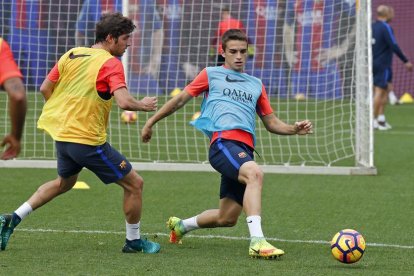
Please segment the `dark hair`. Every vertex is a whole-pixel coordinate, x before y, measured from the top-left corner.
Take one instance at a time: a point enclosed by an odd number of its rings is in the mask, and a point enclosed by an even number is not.
[[[96,25],[96,34],[95,43],[105,42],[107,36],[110,35],[117,41],[120,35],[128,34],[132,33],[136,26],[134,25],[132,20],[128,18],[123,16],[120,12],[116,13],[107,13],[102,15],[99,22]]]
[[[229,29],[223,34],[222,39],[222,47],[225,52],[226,48],[226,45],[228,41],[233,40],[246,41],[244,42],[248,43],[248,39],[245,33],[239,29]]]
[[[222,5],[221,12],[230,12],[230,7],[226,5],[224,5],[223,7]]]

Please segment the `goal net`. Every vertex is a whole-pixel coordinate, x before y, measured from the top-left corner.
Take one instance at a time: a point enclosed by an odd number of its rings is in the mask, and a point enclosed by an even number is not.
[[[314,123],[314,134],[306,136],[280,136],[268,133],[259,118],[256,126],[257,136],[256,161],[267,171],[287,173],[366,174],[376,174],[373,162],[373,135],[371,127],[370,18],[370,1],[340,0],[231,0],[227,1],[135,0],[121,0],[26,1],[4,0],[0,5],[1,34],[10,44],[16,59],[25,77],[29,106],[21,153],[17,160],[0,162],[0,166],[54,166],[55,154],[54,144],[49,136],[35,127],[44,102],[38,88],[61,54],[78,45],[92,45],[94,40],[94,26],[101,14],[110,11],[119,11],[130,16],[137,27],[132,37],[132,45],[123,58],[129,90],[137,98],[156,95],[161,105],[186,86],[205,66],[217,66],[219,37],[218,26],[222,20],[239,20],[249,39],[249,56],[245,71],[263,80],[275,114],[287,123],[308,119]],[[140,142],[140,129],[151,114],[140,112],[136,123],[124,124],[120,119],[121,110],[114,104],[111,114],[108,141],[131,161],[137,169],[211,170],[208,164],[208,138],[188,124],[200,108],[201,99],[196,98],[179,111],[155,125],[152,141],[148,144]],[[1,135],[10,131],[6,94],[0,93],[0,109]]]

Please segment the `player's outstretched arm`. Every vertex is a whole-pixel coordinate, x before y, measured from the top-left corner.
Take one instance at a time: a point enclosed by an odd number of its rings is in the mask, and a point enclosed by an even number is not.
[[[292,125],[288,124],[285,123],[278,118],[277,118],[275,114],[272,113],[262,117],[261,118],[266,128],[269,132],[281,135],[292,135],[296,134],[300,135],[304,135],[313,133],[312,130],[313,127],[311,122],[308,120],[299,121]]]
[[[114,91],[113,94],[117,103],[117,104],[121,109],[135,111],[143,111],[147,112],[154,111],[157,109],[157,98],[155,97],[144,97],[143,99],[139,100],[135,99],[128,91],[125,87],[123,87]]]
[[[301,135],[312,134],[313,132],[313,128],[312,124],[309,120],[305,120],[303,121],[295,122],[294,126],[296,133],[296,134]]]
[[[149,142],[152,136],[152,127],[159,121],[180,109],[182,107],[191,99],[194,98],[187,91],[183,90],[182,92],[171,99],[162,106],[152,117],[148,119],[141,132],[142,141],[146,143]]]
[[[1,147],[7,146],[5,150],[2,154],[0,158],[4,160],[15,158],[20,153],[21,147],[20,141],[22,136],[27,108],[27,102],[25,89],[22,80],[18,77],[8,78],[4,83],[3,86],[7,93],[9,98],[9,112],[11,123],[11,133],[4,137],[0,144]]]

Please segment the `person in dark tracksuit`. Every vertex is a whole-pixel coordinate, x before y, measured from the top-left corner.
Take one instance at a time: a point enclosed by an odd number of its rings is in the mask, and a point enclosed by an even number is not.
[[[398,45],[392,27],[388,24],[394,16],[393,8],[381,4],[377,9],[377,20],[372,25],[372,36],[373,71],[374,93],[374,129],[383,130],[387,130],[392,127],[386,122],[384,112],[385,106],[387,102],[390,85],[392,78],[392,58],[394,53],[399,57],[409,71],[413,71],[413,65],[404,54]]]

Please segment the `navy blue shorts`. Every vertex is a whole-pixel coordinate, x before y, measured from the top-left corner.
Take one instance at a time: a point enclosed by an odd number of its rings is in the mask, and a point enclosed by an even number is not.
[[[388,86],[389,85],[387,84],[392,82],[392,72],[391,68],[383,69],[385,68],[375,68],[374,66],[373,73],[374,77],[373,78],[374,85],[383,89],[387,89]]]
[[[57,167],[59,176],[66,178],[79,173],[84,167],[90,170],[94,173],[106,184],[114,182],[121,179],[131,171],[132,167],[128,160],[108,143],[98,146],[93,146],[75,143],[55,141],[57,153]]]
[[[239,169],[243,163],[254,160],[253,149],[243,143],[236,141],[222,139],[218,139],[210,146],[209,155],[209,159],[211,166],[221,174],[220,199],[225,198],[229,198],[234,200],[243,207],[243,199],[246,187],[246,186],[238,181]]]

